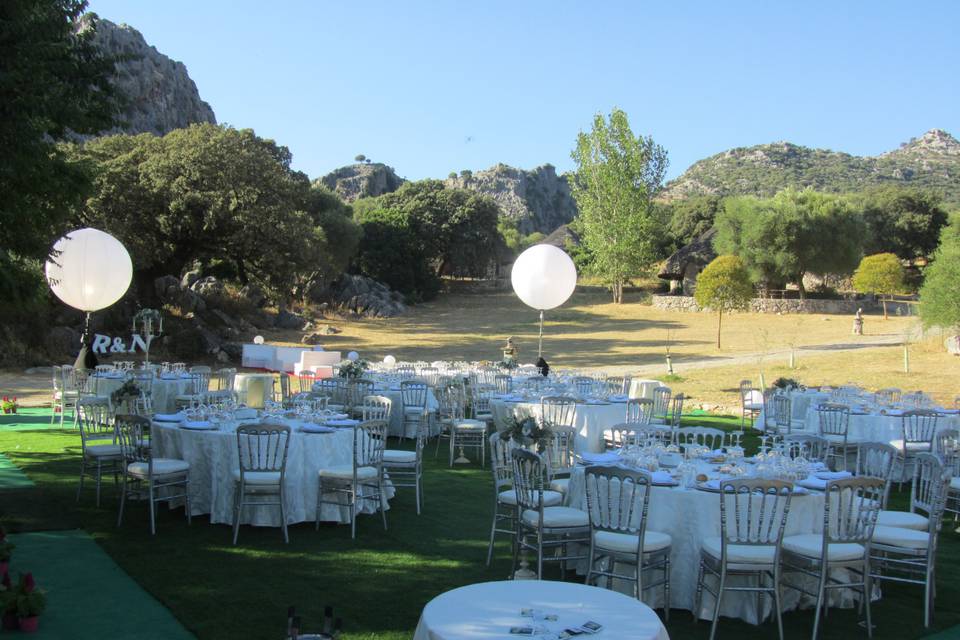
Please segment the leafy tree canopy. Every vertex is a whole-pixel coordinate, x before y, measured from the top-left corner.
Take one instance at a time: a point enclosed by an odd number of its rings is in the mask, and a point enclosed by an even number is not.
[[[718,315],[717,348],[720,349],[720,333],[723,313],[748,307],[754,293],[749,271],[743,260],[735,255],[720,255],[707,265],[698,277],[694,297],[699,306],[717,311]]]
[[[860,260],[864,226],[861,217],[844,198],[808,190],[785,190],[768,199],[745,197],[727,198],[716,220],[717,234],[713,241],[717,252],[741,257],[754,278],[776,286],[795,281],[800,288],[801,297],[805,296],[802,280],[805,273],[850,273]]]
[[[865,248],[868,253],[892,253],[904,259],[930,256],[938,245],[940,231],[948,223],[947,214],[942,206],[940,197],[930,192],[918,189],[891,186],[871,190],[853,197],[855,205],[860,208],[867,228],[867,237]]]
[[[714,195],[687,198],[668,205],[669,211],[669,233],[677,248],[687,245],[714,226],[715,217],[722,207],[722,197]]]
[[[863,293],[871,293],[885,295],[899,294],[906,292],[905,273],[899,258],[890,252],[864,256],[852,279],[852,283],[856,291]]]
[[[960,225],[955,222],[942,230],[941,244],[934,254],[932,264],[925,270],[923,286],[920,291],[920,317],[925,326],[938,326],[956,329],[960,328]]]
[[[649,137],[635,137],[630,128],[627,116],[622,110],[614,109],[608,118],[597,113],[589,133],[580,132],[571,155],[576,164],[576,169],[570,181],[579,212],[574,224],[590,260],[592,270],[610,285],[615,303],[622,302],[623,288],[628,279],[645,272],[660,255],[662,227],[651,200],[661,188],[668,162],[666,151]]]

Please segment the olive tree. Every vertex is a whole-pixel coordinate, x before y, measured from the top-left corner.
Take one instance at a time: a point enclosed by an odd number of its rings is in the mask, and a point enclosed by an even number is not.
[[[886,296],[902,293],[906,292],[905,273],[898,257],[892,253],[881,253],[864,257],[853,276],[852,281],[855,290],[861,293],[871,293],[880,295],[883,307],[884,319],[887,319]]]
[[[704,268],[697,280],[694,298],[699,306],[717,311],[718,315],[717,338],[717,349],[721,348],[722,313],[749,307],[754,292],[749,272],[743,260],[736,256],[723,255],[716,258]]]

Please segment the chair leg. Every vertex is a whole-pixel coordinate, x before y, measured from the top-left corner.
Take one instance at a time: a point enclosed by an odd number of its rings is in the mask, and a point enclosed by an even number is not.
[[[668,622],[669,618],[671,601],[671,584],[670,580],[671,576],[671,562],[668,550],[668,554],[665,559],[664,574],[665,574],[664,593],[664,620]]]
[[[419,467],[417,467],[414,472],[415,486],[415,492],[417,515],[421,515],[421,473]]]
[[[378,497],[380,504],[379,508],[381,513],[384,529],[386,532],[387,528],[386,506],[387,506],[382,473],[378,481]]]
[[[323,492],[323,482],[321,478],[318,485],[318,489],[316,506],[315,525],[315,530],[319,531],[319,526],[320,522],[322,505],[321,501]]]
[[[119,509],[118,514],[117,527],[121,527],[127,492],[127,476],[125,472],[123,478],[123,483],[121,489],[121,496]]]
[[[486,566],[490,566],[491,563],[495,539],[496,529],[499,514],[498,509],[499,504],[495,492],[494,499],[494,504],[493,515],[490,533]]]
[[[872,580],[870,574],[870,559],[867,557],[864,568],[864,574],[863,578],[864,582],[864,592],[863,599],[865,610],[867,632],[868,638],[872,638],[872,620],[870,603],[872,588]]]
[[[709,640],[714,640],[719,618],[722,599],[724,591],[726,575],[726,567],[722,565],[720,576],[718,590],[716,596]]]
[[[356,508],[358,496],[357,495],[357,491],[358,487],[352,485],[349,497],[350,502],[349,507],[351,523],[351,538],[355,540],[356,534]]]
[[[185,513],[187,521],[189,527],[192,523],[192,517],[190,499],[190,495],[189,486],[190,488],[189,473],[185,480],[184,484],[185,506]]]
[[[825,590],[828,568],[825,566],[821,566],[819,581],[815,615],[812,636],[813,640],[816,640],[821,616],[821,612],[825,605]]]
[[[702,559],[699,564],[697,582],[693,611],[694,622],[698,621],[702,600],[704,575],[705,571]]]
[[[779,639],[783,640],[784,637],[783,632],[782,616],[780,596],[780,571],[779,566],[775,566],[772,579],[773,579],[773,596],[776,619],[778,629]]]
[[[81,465],[79,481],[77,493],[76,501],[79,502],[84,483],[85,469],[85,455],[81,459]]]
[[[101,500],[101,482],[102,464],[100,459],[98,456],[97,460],[96,479],[96,507],[99,508]]]
[[[284,502],[284,494],[281,486],[279,501],[280,503],[280,509],[281,525],[284,542],[288,544],[289,542],[288,531],[285,507]]]
[[[148,481],[149,505],[150,525],[151,535],[155,535],[156,523],[154,493],[154,485],[152,479]]]
[[[242,490],[242,486],[235,484],[234,505],[233,534],[233,545],[237,544],[239,530],[242,496],[241,498]]]

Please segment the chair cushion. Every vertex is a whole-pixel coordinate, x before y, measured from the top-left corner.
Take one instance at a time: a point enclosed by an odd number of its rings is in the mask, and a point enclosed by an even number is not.
[[[545,507],[557,506],[563,502],[563,495],[556,491],[548,490],[544,490],[543,495],[543,499]],[[498,493],[498,501],[503,504],[516,506],[517,502],[516,493],[513,489]]]
[[[570,480],[569,478],[557,478],[550,481],[550,490],[554,491],[559,492],[565,495],[567,491]]]
[[[774,545],[757,546],[751,545],[727,545],[727,558],[728,568],[735,570],[759,570],[765,567],[772,567],[774,561],[776,549]],[[721,557],[721,537],[715,536],[704,539],[701,544],[701,550],[719,561]]]
[[[322,478],[347,479],[353,479],[353,465],[340,465],[319,469],[319,476]],[[357,478],[363,480],[376,478],[378,472],[375,467],[364,466],[357,468]]]
[[[586,512],[570,507],[556,506],[544,507],[544,528],[558,528],[585,527],[589,526],[589,518]],[[534,510],[525,510],[522,515],[522,519],[525,524],[532,527],[538,526],[539,518],[538,512]]]
[[[922,550],[927,548],[929,544],[929,533],[926,531],[921,531],[899,527],[885,526],[875,526],[872,542],[880,544],[901,547],[917,550]]]
[[[821,534],[801,534],[783,538],[782,545],[783,549],[802,556],[818,559],[821,555],[823,539]],[[844,561],[861,559],[866,551],[862,545],[854,543],[835,543],[828,546],[828,561]]]
[[[877,526],[895,527],[927,531],[929,524],[928,518],[916,513],[900,511],[881,510],[878,515]]]
[[[916,442],[908,442],[906,448],[907,450],[912,452],[917,451],[932,451],[932,443]],[[898,450],[902,452],[904,448],[904,439],[897,439],[895,440],[891,440],[889,444]]]
[[[119,457],[122,453],[121,445],[107,444],[100,444],[92,445],[88,444],[85,448],[85,454],[90,457]]]
[[[396,450],[385,450],[383,456],[383,461],[386,463],[416,463],[416,451]]]
[[[593,535],[595,547],[604,550],[625,553],[635,553],[638,545],[638,535],[605,531],[595,531]],[[668,534],[649,530],[644,533],[643,552],[650,552],[665,549],[671,546],[672,540]]]
[[[189,471],[190,467],[189,463],[183,460],[160,458],[153,458],[153,473],[154,477],[169,475],[173,475],[182,474]],[[149,463],[140,461],[128,464],[128,473],[138,477],[146,478],[149,473]]]
[[[457,430],[470,431],[485,431],[487,428],[487,423],[481,420],[467,419],[460,420],[456,420],[453,424]]]
[[[262,471],[260,472],[253,472],[249,471],[244,474],[245,485],[279,485],[281,475],[279,471],[271,472]],[[239,470],[233,470],[233,477],[236,482],[240,482],[241,475]]]
[[[764,407],[763,403],[746,402],[742,405],[744,409],[750,411],[761,411]]]

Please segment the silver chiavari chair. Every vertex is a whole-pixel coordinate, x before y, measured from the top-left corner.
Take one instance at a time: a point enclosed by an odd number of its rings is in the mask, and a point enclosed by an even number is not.
[[[422,482],[423,470],[423,453],[426,442],[430,435],[429,430],[429,423],[423,422],[417,425],[417,430],[414,451],[385,449],[383,453],[383,469],[385,474],[389,476],[391,482],[395,488],[413,488],[415,491],[416,513],[420,516],[423,499],[423,486]]]
[[[850,409],[847,405],[832,403],[822,403],[816,409],[818,415],[819,431],[820,436],[828,441],[829,445],[826,462],[835,461],[834,470],[845,471],[847,467],[847,454],[856,449],[856,445],[848,443],[848,433],[850,417]]]
[[[285,473],[291,432],[290,427],[284,425],[264,424],[240,425],[236,431],[238,448],[239,468],[233,472],[234,490],[233,545],[237,544],[242,511],[244,506],[260,507],[270,505],[279,507],[281,528],[285,544],[289,542],[285,504]],[[275,498],[272,502],[269,497]]]
[[[566,396],[544,396],[541,400],[541,416],[544,422],[554,426],[574,426],[576,406],[576,399]]]
[[[500,374],[494,377],[494,387],[497,393],[502,394],[510,393],[512,391],[513,379],[511,375]]]
[[[940,415],[937,411],[925,409],[916,409],[905,411],[901,417],[901,430],[902,438],[889,443],[898,450],[897,457],[901,470],[899,483],[901,487],[907,476],[907,466],[912,463],[918,453],[933,453],[933,443],[937,430],[938,422]]]
[[[829,442],[825,439],[819,436],[810,434],[799,434],[793,433],[783,438],[782,445],[787,455],[793,458],[803,457],[811,461],[816,461],[825,462],[829,449]]]
[[[549,485],[550,489],[566,495],[571,474],[576,465],[575,452],[576,429],[571,426],[556,426],[551,428],[552,434],[544,454],[548,462]]]
[[[651,420],[651,424],[669,424],[669,412],[672,394],[672,390],[668,387],[664,386],[659,386],[653,390],[653,403],[654,401],[653,414]]]
[[[96,506],[100,507],[101,483],[103,470],[113,473],[115,485],[117,484],[119,465],[123,458],[121,448],[117,441],[116,431],[114,427],[110,399],[103,397],[80,398],[77,403],[77,410],[79,417],[78,425],[80,431],[82,452],[80,476],[77,497],[78,503],[82,492],[85,476],[91,472],[96,481]],[[88,464],[94,468],[87,470]]]

